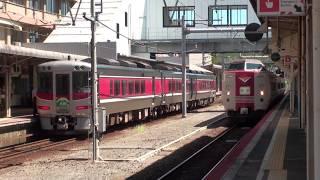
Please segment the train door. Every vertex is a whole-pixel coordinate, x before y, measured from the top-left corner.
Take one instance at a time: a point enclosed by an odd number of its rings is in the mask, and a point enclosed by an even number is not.
[[[66,73],[56,73],[55,76],[55,98],[54,96],[55,101],[55,105],[56,113],[59,114],[69,114],[70,112],[70,74]]]
[[[153,99],[152,103],[154,104],[155,100],[156,90],[156,83],[155,76],[153,76],[152,79],[152,91]]]
[[[5,115],[5,92],[6,94],[5,87],[5,75],[0,73],[0,117],[6,116]]]
[[[198,87],[197,89],[198,85],[198,81],[197,78],[194,78],[192,84],[193,91],[193,95],[194,99],[197,99],[197,95]]]
[[[192,100],[194,92],[193,83],[194,79],[192,78],[190,78],[190,88],[189,86],[190,90],[190,99]]]
[[[166,86],[165,88],[166,83],[164,82],[166,82],[166,78],[162,72],[161,74],[161,87],[162,91],[161,95],[162,93],[161,98],[161,103],[165,102],[166,98]]]

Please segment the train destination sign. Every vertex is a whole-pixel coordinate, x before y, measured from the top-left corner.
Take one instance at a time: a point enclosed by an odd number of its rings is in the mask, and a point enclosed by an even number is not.
[[[257,6],[258,16],[304,16],[305,14],[305,0],[258,0],[257,2]]]

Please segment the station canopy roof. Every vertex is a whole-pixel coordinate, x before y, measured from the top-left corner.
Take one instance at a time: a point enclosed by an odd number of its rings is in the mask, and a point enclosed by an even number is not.
[[[120,66],[120,62],[116,60],[112,59],[101,58],[97,58],[97,64],[106,65],[116,66]],[[81,60],[88,63],[91,63],[91,58],[87,58],[85,59]]]
[[[61,60],[79,60],[87,58],[87,56],[83,56],[72,54],[58,52],[48,51],[36,49],[10,45],[0,44],[0,53],[3,54],[13,55],[27,57],[33,57],[42,59]]]

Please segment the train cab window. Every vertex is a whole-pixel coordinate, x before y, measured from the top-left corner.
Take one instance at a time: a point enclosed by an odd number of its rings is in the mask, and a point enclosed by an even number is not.
[[[114,89],[113,84],[114,86],[113,81],[114,80],[110,80],[110,96],[114,96]]]
[[[87,72],[73,72],[72,76],[73,92],[73,99],[78,99],[87,98],[89,95],[91,91],[91,88],[89,78],[89,73]]]
[[[52,78],[52,73],[50,72],[41,72],[39,73],[38,74],[38,87],[37,92],[42,93],[52,93],[52,83],[53,85]]]
[[[70,78],[69,74],[56,74],[56,96],[61,97],[61,96],[65,96],[69,97],[70,93]]]
[[[132,95],[134,91],[134,82],[135,81],[131,80],[129,82],[129,95]]]
[[[114,94],[115,96],[119,96],[120,94],[120,80],[115,80],[114,83]]]
[[[145,84],[145,80],[142,80],[141,83],[141,93],[144,94],[145,94],[146,87]]]
[[[245,64],[244,62],[240,63],[234,63],[230,64],[228,68],[226,69],[231,70],[244,70]]]
[[[135,80],[135,94],[140,94],[140,86],[141,88],[140,84],[140,80]]]
[[[127,95],[127,81],[126,80],[122,80],[122,94],[123,96]]]
[[[251,63],[246,63],[246,69],[251,70],[258,70],[262,68],[263,66],[261,64]]]

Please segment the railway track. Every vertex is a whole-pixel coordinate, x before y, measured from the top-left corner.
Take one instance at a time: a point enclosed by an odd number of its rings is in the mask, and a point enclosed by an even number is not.
[[[166,173],[159,178],[159,180],[168,179],[203,179],[207,174],[211,170],[224,159],[225,155],[227,155],[237,144],[239,139],[247,132],[247,128],[240,127],[237,125],[235,125],[226,130],[213,140],[191,155],[186,159],[174,167]]]
[[[42,139],[40,140],[18,145],[0,149],[0,168],[3,168],[11,166],[15,164],[17,164],[21,163],[21,158],[36,152],[52,149],[61,146],[76,142],[77,138],[63,139],[58,140],[54,139],[50,139],[46,138],[48,139]]]

